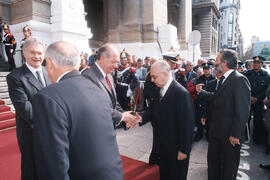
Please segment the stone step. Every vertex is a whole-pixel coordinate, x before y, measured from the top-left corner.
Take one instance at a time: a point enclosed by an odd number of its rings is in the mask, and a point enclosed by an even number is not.
[[[5,104],[10,106],[11,104],[12,106],[12,103],[10,99],[10,98],[6,99],[1,99],[5,101]]]
[[[8,92],[8,87],[0,87],[0,93]]]
[[[5,82],[6,81],[6,77],[0,77],[0,82]]]
[[[0,72],[0,77],[6,77],[9,73],[10,72]]]
[[[5,82],[1,82],[0,80],[0,87],[7,87],[7,82],[3,81]]]
[[[7,92],[2,92],[4,93],[0,93],[0,99],[5,99],[9,98],[9,93]]]

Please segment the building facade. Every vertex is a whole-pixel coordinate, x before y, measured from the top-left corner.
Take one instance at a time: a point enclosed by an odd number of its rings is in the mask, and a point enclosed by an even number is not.
[[[202,53],[202,57],[208,58],[211,57],[215,57],[217,53],[218,45],[218,21],[220,17],[220,14],[218,10],[219,5],[219,1],[217,0],[193,0],[193,9],[192,7],[193,13],[192,11],[193,20],[192,29],[200,31],[202,39],[201,40],[200,45]]]
[[[81,51],[90,52],[90,47],[98,48],[103,44],[108,42],[115,44],[120,51],[124,48],[132,54],[136,54],[138,57],[153,56],[160,57],[162,53],[173,47],[181,50],[181,54],[185,59],[190,59],[193,53],[188,43],[188,38],[193,28],[202,32],[202,38],[201,47],[205,56],[215,55],[216,49],[215,45],[217,41],[216,22],[219,16],[217,10],[217,3],[212,0],[206,3],[208,8],[204,9],[205,3],[200,4],[204,6],[192,5],[196,1],[186,0],[90,0],[0,0],[0,23],[5,22],[9,24],[12,32],[17,40],[19,48],[23,36],[22,29],[25,25],[29,25],[32,31],[32,35],[39,38],[47,44],[59,40],[72,41]],[[202,26],[193,26],[192,10],[198,12],[199,9],[209,11],[210,15],[204,17],[209,19],[202,24]],[[205,28],[207,22],[211,24],[209,28]]]
[[[240,0],[220,0],[220,4],[219,9],[221,16],[221,17],[218,23],[219,29],[219,43],[218,48],[220,49],[225,48],[229,48],[234,49],[238,51],[239,57],[243,57],[243,39],[239,25],[239,18]]]

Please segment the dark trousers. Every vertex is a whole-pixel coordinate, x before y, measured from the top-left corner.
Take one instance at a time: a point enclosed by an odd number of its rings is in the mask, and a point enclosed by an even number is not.
[[[128,87],[126,86],[122,86],[117,84],[116,87],[116,89],[117,99],[119,103],[123,109],[124,110],[130,110],[130,98],[128,97],[127,96]]]
[[[153,164],[158,165],[160,164],[160,156],[158,151],[159,149],[157,138],[158,134],[156,133],[158,133],[155,127],[154,128],[152,123],[153,131],[153,141],[152,148],[149,159],[149,164]]]
[[[254,143],[261,144],[266,143],[267,141],[267,134],[264,125],[263,117],[264,111],[264,106],[262,102],[259,101],[257,102],[251,106],[251,115],[252,113],[254,118],[253,137]]]
[[[188,169],[189,161],[189,156],[187,159],[179,161],[177,159],[177,155],[172,157],[161,156],[160,159],[160,167],[159,165],[160,173],[160,180],[186,180],[187,178]]]
[[[33,144],[33,131],[29,126],[29,129],[19,129],[19,131],[17,127],[17,133],[18,143],[21,154],[21,180],[36,180],[38,179],[37,176],[34,159]]]
[[[228,139],[226,142],[215,139],[210,137],[208,147],[207,161],[208,163],[208,180],[236,180],[237,174],[240,158],[240,145],[236,145],[234,148],[230,143]]]
[[[6,54],[8,58],[9,68],[10,71],[16,68],[15,63],[13,56],[12,52],[11,54],[10,52],[11,48],[9,47],[5,47]]]

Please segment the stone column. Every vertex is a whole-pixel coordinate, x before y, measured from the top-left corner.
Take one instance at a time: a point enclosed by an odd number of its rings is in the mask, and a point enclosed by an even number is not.
[[[105,6],[108,8],[108,13],[107,17],[108,21],[108,42],[114,43],[121,51],[124,47],[129,52],[143,58],[147,55],[149,56],[153,55],[160,56],[160,49],[158,43],[158,26],[167,24],[167,0],[106,0]],[[111,15],[110,12],[115,12]]]
[[[72,42],[74,44],[78,47],[80,51],[88,52],[89,53],[90,51],[88,41],[92,36],[90,28],[87,27],[87,23],[85,19],[85,15],[84,6],[82,0],[51,0],[51,27],[52,39],[51,37],[52,42],[61,40],[68,41]]]
[[[190,0],[180,0],[179,9],[179,18],[178,29],[178,38],[180,45],[181,50],[187,50],[188,46],[187,47],[187,42],[189,35],[192,31],[192,1]]]

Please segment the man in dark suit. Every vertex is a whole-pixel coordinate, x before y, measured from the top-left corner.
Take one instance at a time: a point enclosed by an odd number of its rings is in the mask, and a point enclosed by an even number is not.
[[[131,111],[123,112],[123,110],[117,100],[117,97],[114,85],[112,76],[111,75],[112,71],[117,68],[118,64],[118,52],[115,47],[109,44],[106,44],[100,48],[97,52],[96,58],[96,62],[92,64],[91,68],[86,70],[82,72],[82,75],[91,81],[95,84],[103,91],[107,94],[111,101],[112,111],[112,119],[115,126],[119,125],[121,121],[125,122],[127,127],[135,127],[139,118],[131,114],[130,115]]]
[[[196,73],[193,69],[194,65],[193,62],[189,61],[187,61],[185,74],[187,81],[188,82],[192,80],[192,79],[196,77]]]
[[[213,100],[213,111],[212,121],[210,125],[208,153],[208,180],[236,180],[240,157],[240,150],[241,144],[244,138],[245,126],[248,119],[250,108],[251,99],[250,86],[248,79],[240,73],[236,72],[237,62],[237,54],[234,50],[225,49],[219,53],[215,62],[215,69],[223,73],[223,75],[220,80],[216,92],[208,92],[202,89],[202,84],[197,85],[196,89],[199,95],[203,98],[208,98]]]
[[[155,128],[157,133],[156,141],[159,157],[160,155],[160,180],[186,180],[189,161],[189,155],[191,148],[194,124],[194,109],[192,99],[188,91],[184,87],[174,80],[173,80],[170,67],[166,61],[159,61],[152,65],[151,72],[152,81],[159,87],[161,88],[160,93],[160,97],[155,99],[151,104],[149,108],[142,116],[143,122],[151,121],[155,121],[153,128]]]
[[[23,66],[12,71],[7,77],[7,82],[9,91],[9,95],[13,104],[15,108],[16,114],[16,123],[17,137],[18,143],[21,153],[21,180],[36,180],[36,172],[34,163],[33,148],[33,123],[32,106],[31,101],[34,95],[44,87],[50,84],[46,68],[41,66],[44,58],[45,50],[45,45],[35,38],[32,38],[24,42],[23,52],[26,62]]]
[[[78,48],[67,42],[60,41],[52,44],[47,48],[46,55],[46,66],[50,78],[53,84],[39,92],[33,99],[34,135],[34,148],[35,158],[37,165],[38,178],[41,180],[87,180],[91,179],[100,180],[122,180],[123,176],[122,165],[116,141],[116,134],[113,127],[112,121],[110,101],[107,95],[94,84],[82,76],[79,71],[80,58]]]

